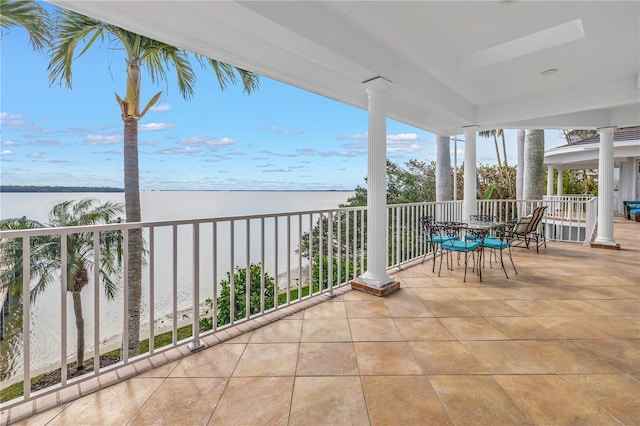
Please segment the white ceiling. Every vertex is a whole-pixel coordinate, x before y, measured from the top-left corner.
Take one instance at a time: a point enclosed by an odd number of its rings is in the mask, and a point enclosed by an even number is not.
[[[367,98],[361,82],[380,76],[394,83],[387,97],[387,115],[396,120],[443,135],[461,134],[463,126],[477,125],[482,129],[507,128],[587,128],[640,125],[640,1],[310,1],[113,1],[53,0],[52,3],[101,19],[146,36],[250,70],[262,75],[362,108],[367,108]],[[540,72],[557,67],[557,73],[543,76]]]

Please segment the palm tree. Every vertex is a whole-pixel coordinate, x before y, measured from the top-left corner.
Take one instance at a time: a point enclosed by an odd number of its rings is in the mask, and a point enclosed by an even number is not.
[[[168,70],[174,68],[180,93],[187,100],[192,97],[196,77],[187,51],[128,31],[113,25],[65,9],[57,22],[57,32],[52,50],[52,57],[49,67],[50,73],[49,78],[52,83],[57,81],[71,89],[72,81],[72,65],[75,58],[74,53],[79,42],[87,40],[83,49],[78,56],[82,56],[97,40],[104,41],[105,37],[112,48],[118,44],[126,53],[126,66],[127,80],[125,97],[116,96],[124,126],[124,176],[126,215],[127,222],[141,222],[139,184],[138,145],[138,122],[144,115],[159,99],[161,92],[157,92],[141,111],[140,97],[141,85],[141,70],[145,65],[153,83],[166,80]],[[129,230],[128,249],[128,318],[128,349],[130,357],[139,353],[140,317],[143,236],[140,229]],[[239,76],[246,94],[258,88],[258,75],[212,59],[194,55],[198,62],[204,67],[212,67],[222,91],[228,84],[236,84]]]
[[[437,135],[436,156],[436,201],[450,201],[452,197],[451,168],[450,147],[450,138],[446,136]]]
[[[523,198],[529,200],[537,200],[542,199],[544,187],[544,169],[543,165],[544,157],[544,144],[545,146],[544,131],[543,129],[532,130],[526,129],[525,134],[524,150],[525,156],[524,160],[523,181]]]
[[[123,237],[121,231],[104,231],[99,233],[99,265],[94,265],[94,232],[76,233],[67,236],[66,268],[67,274],[66,288],[72,295],[77,335],[77,369],[83,369],[84,359],[84,322],[81,295],[82,290],[88,283],[94,267],[98,267],[100,279],[108,299],[115,297],[116,287],[114,280],[119,263]],[[49,227],[81,226],[112,223],[124,212],[124,206],[120,203],[106,202],[100,206],[97,199],[86,198],[79,201],[66,201],[54,206],[49,214]],[[62,267],[62,248],[60,236],[51,235],[30,238],[30,280],[34,281],[33,286],[30,290],[30,299],[32,303],[49,285],[58,281]],[[0,271],[0,284],[15,291],[21,291],[24,277],[22,272],[24,255],[22,251],[22,242],[16,239],[1,242],[0,249],[2,256]],[[39,228],[46,227],[35,221],[22,218],[3,221],[1,229],[18,229]]]
[[[34,1],[16,1],[0,0],[0,28],[7,29],[14,26],[21,26],[29,33],[30,43],[36,51],[44,51],[50,44],[52,29],[51,21],[49,15],[44,8]]]

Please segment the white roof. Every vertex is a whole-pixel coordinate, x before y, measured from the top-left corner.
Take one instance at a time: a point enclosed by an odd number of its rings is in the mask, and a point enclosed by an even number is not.
[[[482,129],[507,128],[589,128],[640,125],[640,1],[240,1],[111,1],[53,0],[55,4],[110,22],[132,31],[247,69],[268,77],[359,107],[367,108],[367,99],[361,83],[380,76],[394,83],[387,99],[388,117],[443,135],[461,134],[463,125],[478,125]],[[555,73],[543,75],[547,69],[559,69]]]

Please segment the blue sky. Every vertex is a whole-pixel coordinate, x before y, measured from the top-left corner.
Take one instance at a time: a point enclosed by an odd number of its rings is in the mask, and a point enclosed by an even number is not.
[[[160,102],[141,119],[139,126],[139,150],[140,184],[142,190],[352,190],[358,185],[364,186],[367,169],[367,112],[263,77],[258,90],[250,95],[243,94],[240,87],[230,87],[221,92],[211,72],[196,65],[197,79],[194,98],[186,102],[178,92],[175,76],[170,74],[166,83],[156,87],[144,73],[142,87],[144,105],[158,90],[163,92]],[[1,114],[0,179],[4,185],[123,186],[123,126],[114,92],[124,97],[125,64],[121,52],[97,45],[73,63],[73,89],[48,84],[48,56],[31,50],[26,32],[14,26],[9,31],[3,30],[1,41]],[[435,161],[435,134],[391,120],[387,120],[387,151],[389,160],[402,164],[411,159]],[[496,162],[492,139],[477,138],[478,163],[491,164]],[[516,150],[515,131],[506,131],[510,164],[515,164]],[[564,144],[557,130],[547,130],[546,148]],[[458,143],[458,165],[463,161],[464,144]]]

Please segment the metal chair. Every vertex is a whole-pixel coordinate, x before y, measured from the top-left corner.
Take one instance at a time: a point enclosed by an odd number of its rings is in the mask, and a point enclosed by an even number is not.
[[[442,253],[440,260],[440,264],[438,276],[441,274],[442,258],[445,252],[456,252],[465,256],[464,261],[465,270],[464,275],[463,282],[466,282],[469,254],[479,250],[478,271],[480,277],[480,281],[482,281],[481,270],[480,265],[482,257],[482,239],[471,240],[461,237],[466,228],[466,224],[454,223],[450,223],[448,224],[443,224],[438,227],[441,237],[447,237],[448,239],[441,244],[441,249]],[[447,257],[447,263],[450,261]],[[474,260],[474,269],[475,267],[475,258]]]
[[[512,258],[511,251],[511,233],[507,232],[506,228],[506,224],[501,224],[496,227],[492,236],[485,237],[482,241],[482,245],[484,249],[490,249],[491,252],[489,256],[491,267],[491,254],[496,254],[496,250],[500,254],[499,259],[507,280],[509,278],[503,261],[503,251],[507,251],[510,260],[516,274],[518,273]]]
[[[432,272],[435,272],[435,258],[439,247],[442,255],[441,245],[445,241],[449,241],[450,237],[442,235],[439,230],[440,225],[436,224],[433,216],[424,216],[420,218],[421,225],[422,224],[425,236],[425,242],[428,244],[422,261],[423,264],[428,253],[433,252],[433,261]]]
[[[530,242],[535,241],[537,254],[539,251],[539,246],[543,244],[546,249],[546,240],[544,234],[537,232],[537,229],[544,214],[544,212],[547,206],[540,206],[535,208],[531,216],[521,218],[514,224],[509,232],[512,239],[512,243],[514,247],[521,247],[523,246],[529,249]]]

